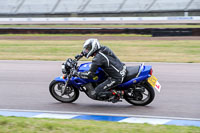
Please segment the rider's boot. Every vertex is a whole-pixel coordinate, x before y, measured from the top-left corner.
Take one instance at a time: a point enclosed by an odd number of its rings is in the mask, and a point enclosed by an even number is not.
[[[90,95],[90,96],[92,99],[96,99],[97,97],[96,91],[95,90],[91,90]]]
[[[104,100],[108,99],[110,99],[108,98],[112,96],[112,92],[108,91],[104,91],[106,92],[101,92],[97,94],[97,99],[101,99]]]

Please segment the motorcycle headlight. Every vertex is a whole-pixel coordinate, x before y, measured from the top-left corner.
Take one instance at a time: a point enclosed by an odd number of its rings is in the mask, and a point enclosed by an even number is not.
[[[64,74],[68,73],[67,72],[65,68],[65,64],[63,62],[62,67],[62,73]]]
[[[72,62],[73,64],[73,60],[70,58],[68,59],[67,59],[65,63],[62,64],[62,72],[63,74],[67,74],[67,76],[70,72],[70,69],[73,67]]]

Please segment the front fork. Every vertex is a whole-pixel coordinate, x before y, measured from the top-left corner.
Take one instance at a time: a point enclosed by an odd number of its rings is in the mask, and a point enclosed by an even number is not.
[[[63,96],[65,93],[67,88],[68,88],[69,79],[70,81],[71,77],[67,77],[67,76],[65,73],[62,78],[65,80],[67,78],[68,80],[67,80],[62,88],[61,92],[61,96]]]

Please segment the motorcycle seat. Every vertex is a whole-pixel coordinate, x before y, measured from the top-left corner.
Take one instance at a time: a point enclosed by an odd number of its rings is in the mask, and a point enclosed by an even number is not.
[[[127,72],[126,77],[125,77],[123,82],[126,82],[136,77],[138,73],[140,66],[128,66],[127,68]]]

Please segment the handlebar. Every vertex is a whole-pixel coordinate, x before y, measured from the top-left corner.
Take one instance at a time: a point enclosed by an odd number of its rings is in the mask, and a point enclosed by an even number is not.
[[[75,58],[77,61],[81,59],[84,55],[81,53],[79,56],[79,54],[75,56]]]
[[[68,79],[65,84],[65,89],[67,85],[68,85],[69,81],[73,75],[74,72],[77,68],[78,61],[85,55],[81,52],[80,56],[79,54],[75,56],[75,59],[74,60],[70,59],[72,60],[70,61],[72,66],[70,70],[70,72],[67,76],[65,73],[65,77],[66,75]],[[69,59],[68,58],[68,60],[69,60]],[[66,60],[66,62],[67,62],[67,61]]]
[[[66,69],[69,70],[68,73],[69,71],[68,76],[72,77],[71,76],[71,75],[73,72],[73,71],[77,69],[78,61],[84,56],[82,53],[77,55],[76,54],[75,59],[74,59],[69,58],[67,59],[65,65],[64,63],[62,64],[64,69],[65,69],[66,72]],[[64,74],[67,72],[62,73]],[[64,71],[63,69],[62,71]]]
[[[75,59],[71,61],[73,62],[71,62],[73,67],[70,69],[70,72],[69,77],[71,77],[74,70],[75,71],[77,68],[78,61],[84,56],[81,52],[80,56],[79,54],[75,56]]]
[[[71,60],[72,66],[71,70],[70,68],[70,73],[67,75],[65,75],[69,78],[68,79],[65,84],[65,89],[67,85],[68,85],[69,81],[73,75],[73,70],[74,72],[77,68],[78,61],[85,55],[82,53],[79,55],[79,54],[75,56],[75,59],[73,60]]]

